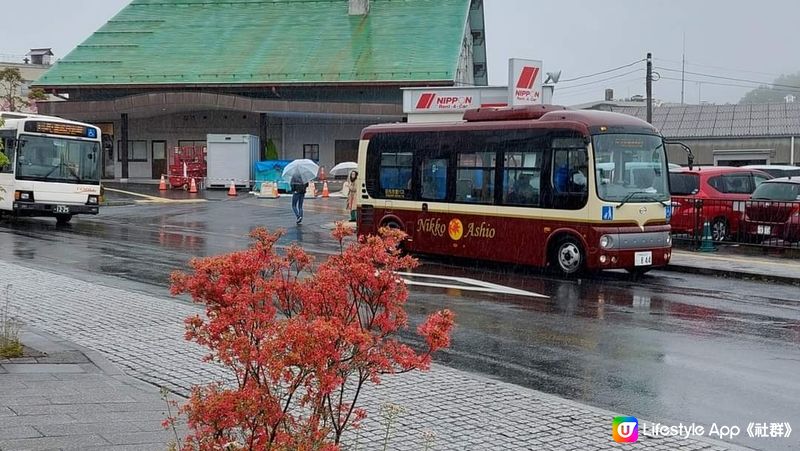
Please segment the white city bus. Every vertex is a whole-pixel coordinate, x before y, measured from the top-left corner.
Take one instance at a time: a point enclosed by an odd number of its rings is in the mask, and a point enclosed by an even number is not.
[[[8,162],[0,168],[0,212],[20,216],[36,216],[55,217],[59,224],[65,224],[76,214],[95,214],[99,213],[100,189],[100,155],[101,143],[100,130],[94,126],[54,117],[31,114],[0,112],[3,124],[0,128],[0,144]]]

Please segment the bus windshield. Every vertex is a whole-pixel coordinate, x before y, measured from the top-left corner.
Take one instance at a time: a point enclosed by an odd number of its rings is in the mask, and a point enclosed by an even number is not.
[[[99,143],[95,142],[36,135],[21,135],[18,142],[16,178],[24,180],[50,181],[72,183],[84,183],[99,182]]]
[[[612,202],[665,201],[669,199],[668,184],[668,171],[665,150],[662,138],[656,135],[632,134],[605,134],[592,136],[595,159],[596,182],[598,195],[602,200]]]

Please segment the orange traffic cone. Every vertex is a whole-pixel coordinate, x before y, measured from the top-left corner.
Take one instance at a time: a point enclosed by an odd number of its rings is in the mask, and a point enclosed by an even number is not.
[[[324,181],[323,184],[322,197],[324,198],[328,198],[329,196],[329,190],[328,186],[327,181]]]
[[[278,184],[277,182],[273,182],[272,187],[272,193],[274,198],[279,198]]]
[[[161,191],[163,191],[167,190],[165,176],[162,174],[160,179],[159,188],[157,188]]]
[[[237,194],[234,182],[232,179],[229,187],[228,196],[237,196]]]
[[[316,190],[314,182],[310,181],[308,183],[308,189],[306,193],[306,197],[316,197]]]
[[[195,178],[191,178],[190,180],[190,184],[189,193],[197,193],[198,191],[197,186],[195,180]]]

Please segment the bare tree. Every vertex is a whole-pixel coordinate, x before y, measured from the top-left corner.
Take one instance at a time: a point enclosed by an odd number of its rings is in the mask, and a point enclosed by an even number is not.
[[[47,96],[42,89],[38,88],[31,89],[26,98],[19,95],[20,89],[24,82],[24,80],[19,69],[13,67],[0,70],[0,106],[11,111],[20,111],[25,108],[31,106],[36,100],[46,100]]]

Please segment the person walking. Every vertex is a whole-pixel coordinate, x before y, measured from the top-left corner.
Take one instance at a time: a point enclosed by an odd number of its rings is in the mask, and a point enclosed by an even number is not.
[[[301,224],[303,217],[303,204],[307,186],[303,181],[299,174],[295,174],[292,178],[290,183],[292,192],[292,208],[296,218],[296,224]]]
[[[358,174],[356,170],[351,171],[345,184],[347,185],[347,203],[346,207],[350,214],[350,222],[356,221],[356,204],[357,186],[356,182]]]

